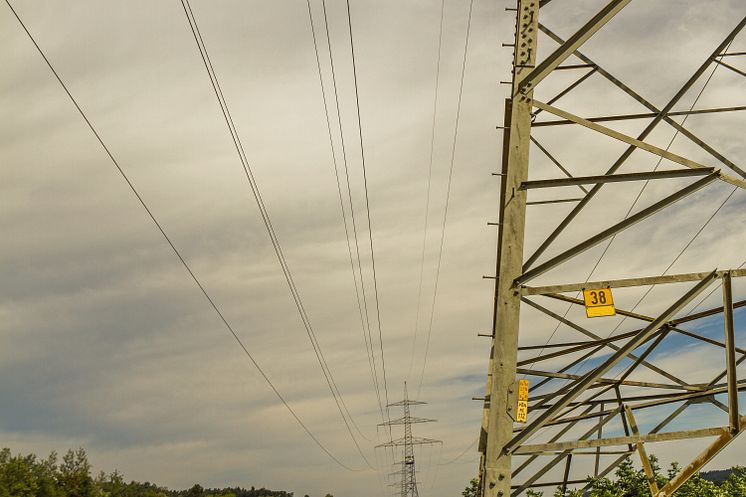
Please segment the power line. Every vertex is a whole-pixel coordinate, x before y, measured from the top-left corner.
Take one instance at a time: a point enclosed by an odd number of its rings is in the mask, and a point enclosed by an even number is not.
[[[64,82],[22,20],[12,5],[9,0],[4,0],[63,89],[123,179],[156,227],[215,312],[262,377],[285,407],[305,432],[332,460],[345,469],[352,471],[360,471],[349,467],[336,458],[303,422],[272,382],[242,341],[226,318],[167,234],[162,226],[109,149]]]
[[[370,345],[369,353],[373,366],[374,383],[382,421],[385,421],[386,417],[383,412],[383,405],[388,403],[381,400],[380,384],[377,363],[375,355],[370,320],[370,315],[365,280],[362,270],[362,261],[360,253],[360,244],[357,229],[357,223],[351,185],[344,130],[342,120],[333,51],[330,36],[329,25],[325,0],[322,0],[322,4],[324,23],[335,104],[337,121],[339,130],[340,142],[344,168],[347,198],[349,202],[352,228],[355,244],[355,250],[358,273],[362,293],[368,341]],[[348,5],[348,21],[351,39],[351,27],[349,11]],[[387,387],[384,376],[384,385],[386,392],[386,398],[388,398]],[[376,308],[378,308],[377,287],[376,288]],[[382,377],[385,364],[382,361]],[[380,317],[379,320],[379,337],[381,336],[380,329]],[[391,437],[391,429],[389,425],[388,430]],[[362,130],[360,138],[362,144]],[[367,197],[367,183],[366,185],[366,199]],[[370,218],[368,223],[370,232]],[[359,116],[359,104],[358,107],[358,118]],[[375,267],[373,269],[375,276]]]
[[[310,28],[312,36],[318,75],[319,80],[332,159],[336,182],[341,215],[343,223],[351,270],[363,336],[366,347],[366,352],[374,388],[374,391],[377,395],[379,407],[381,407],[380,398],[380,394],[378,390],[370,354],[370,347],[367,339],[360,292],[358,286],[353,258],[347,219],[343,197],[339,171],[336,156],[332,132],[325,87],[321,66],[319,52],[310,0],[306,0],[308,11]],[[370,441],[360,430],[355,422],[355,426],[362,437]],[[380,413],[383,415],[382,408]]]
[[[423,282],[426,248],[428,231],[430,198],[431,194],[432,172],[434,157],[434,151],[437,116],[437,109],[439,90],[440,68],[441,64],[444,14],[444,10],[445,0],[441,2],[437,53],[432,118],[427,182],[423,234],[421,254],[415,325],[413,333],[412,350],[409,369],[407,377],[411,376],[414,362],[421,311],[421,301],[423,289]]]
[[[470,0],[461,69],[454,130],[451,149],[449,172],[447,183],[445,206],[444,207],[438,254],[432,300],[422,367],[418,388],[418,397],[421,390],[427,363],[435,310],[443,252],[445,232],[450,201],[450,196],[454,169],[461,110],[463,91],[472,17],[474,0]]]
[[[370,322],[366,291],[362,268],[356,218],[351,188],[345,138],[342,123],[337,85],[333,51],[330,38],[328,21],[325,0],[322,0],[323,17],[329,58],[336,112],[340,138],[340,145],[342,154],[347,198],[349,202],[352,231],[355,243],[356,262],[361,289],[367,335],[366,350],[369,355],[369,361],[372,365],[373,380],[382,421],[384,420],[383,410],[375,356],[373,348],[373,340],[370,327]]]
[[[475,447],[479,440],[477,437],[474,441],[455,457],[452,459],[444,463],[438,464],[443,466],[452,464],[459,460],[460,459],[465,455],[472,449]]]
[[[353,37],[350,5],[348,0],[346,0],[348,28],[351,54],[356,110],[361,158],[361,162],[365,195],[365,202],[368,228],[374,289],[375,304],[376,310],[383,378],[387,415],[390,419],[388,404],[389,400],[386,374],[385,357],[383,343],[379,297],[375,261],[375,257],[370,209],[364,146],[359,99],[359,93]]]
[[[618,234],[614,234],[604,248],[585,280],[585,283],[589,281],[605,257]],[[689,246],[696,238],[728,200],[730,195],[715,212],[710,219],[707,220],[694,237],[676,257],[663,274],[669,270],[671,266],[675,263]],[[691,112],[699,101],[718,68],[716,64],[698,93],[690,107],[689,112]],[[628,218],[632,211],[639,201],[651,180],[646,180],[625,214],[624,219]],[[559,322],[543,346],[545,347],[549,344],[563,323]],[[668,143],[665,150],[669,150],[680,133],[681,132],[677,129]],[[625,315],[612,331],[609,336],[613,335],[616,331],[626,319]],[[653,287],[651,287],[636,304],[635,308],[648,296]],[[653,171],[658,170],[664,158],[660,157],[657,161]],[[681,127],[685,124],[691,114],[687,113],[682,120]],[[562,317],[565,318],[572,307],[572,303],[566,309]],[[725,47],[724,54],[733,43],[732,42]],[[582,361],[576,370],[583,366],[586,361]],[[540,351],[539,356],[544,352],[543,347]],[[576,299],[582,292],[578,292],[575,297]],[[533,362],[529,367],[529,369],[533,367]],[[735,192],[735,188],[731,195]]]
[[[210,78],[212,87],[219,102],[223,116],[230,133],[254,198],[256,202],[273,246],[277,257],[304,327],[335,403],[351,438],[356,448],[367,465],[374,469],[361,449],[345,415],[345,410],[350,420],[354,421],[337,386],[332,373],[326,361],[294,280],[288,263],[285,257],[270,218],[257,183],[252,171],[220,85],[215,71],[213,67],[205,44],[188,0],[181,0],[182,5],[203,62]]]
[[[358,275],[361,289],[365,320],[365,330],[367,334],[366,349],[372,369],[373,382],[382,423],[386,419],[383,408],[384,404],[381,398],[380,385],[371,329],[367,294],[365,280],[362,270],[362,262],[360,252],[360,245],[357,230],[357,225],[351,185],[344,130],[342,121],[333,50],[330,37],[329,25],[325,0],[322,0],[322,6],[326,43],[328,52],[335,106],[343,163],[347,200],[349,201],[350,215],[354,240]],[[389,435],[391,435],[391,429],[389,425]]]
[[[663,272],[661,275],[665,275],[674,265],[691,245],[699,236],[725,205],[733,196],[740,187],[734,187],[730,194],[726,197],[712,214],[708,218],[704,224],[700,228]],[[652,291],[657,286],[652,284],[629,311],[630,312],[634,312],[637,308]],[[612,336],[624,322],[629,317],[625,314],[608,336]],[[614,379],[622,375],[625,371],[621,371],[614,376]],[[576,369],[576,371],[584,364],[580,363]],[[692,313],[696,307],[688,313],[688,315]],[[711,291],[705,299],[713,293]],[[718,285],[722,287],[722,282]],[[715,287],[713,291],[719,287]]]
[[[662,275],[666,274],[688,249],[725,205],[731,199],[739,187],[735,187],[704,223],[663,272]],[[695,98],[689,110],[692,111],[698,102],[720,66],[716,63],[700,91]],[[637,203],[651,180],[646,180],[641,189],[627,213],[626,218]],[[652,291],[655,285],[651,285],[641,297],[629,312],[634,312],[634,311]],[[589,276],[590,278],[611,244],[615,237],[612,237],[593,270]],[[624,315],[620,321],[611,332],[610,336],[614,334],[628,317]],[[667,147],[667,151],[671,146],[680,133],[677,128]],[[664,159],[660,157],[654,169],[656,171]],[[685,124],[690,114],[686,114],[682,120],[681,126]],[[723,54],[727,52],[732,42],[726,46]],[[721,54],[720,61],[723,58]]]
[[[696,232],[680,251],[673,260],[661,274],[665,275],[683,255],[725,205],[733,196],[739,188],[735,186],[730,193],[721,203]],[[713,77],[719,66],[716,64],[703,85],[690,107],[689,111],[692,111],[702,96]],[[614,235],[606,246],[586,279],[586,283],[590,279],[607,253],[616,236]],[[627,212],[625,216],[625,220],[629,216],[632,210],[637,204],[650,181],[646,180]],[[638,300],[630,310],[630,312],[634,312],[637,308],[653,290],[656,285],[651,285]],[[616,332],[626,320],[627,316],[623,316],[606,338],[613,336]],[[669,150],[680,133],[678,128],[664,150]],[[574,369],[575,372],[579,371],[590,358],[586,358],[577,365]],[[657,170],[662,162],[663,158],[661,156],[658,160],[653,170]],[[561,324],[559,323],[548,340],[545,345],[549,343]],[[690,114],[686,114],[682,121],[681,126],[685,124]],[[713,292],[710,292],[694,309],[700,305]],[[728,48],[732,44],[728,44],[723,53],[727,52]],[[568,307],[563,317],[570,311]],[[621,372],[615,376],[621,376]]]
[[[686,244],[662,273],[664,276],[683,255],[735,193],[738,187],[734,187],[730,193],[709,217]],[[708,77],[691,105],[689,111],[693,110],[717,71],[719,65],[715,64]],[[646,180],[640,191],[625,215],[625,219],[628,217],[632,210],[640,199],[650,180]],[[630,312],[634,312],[637,308],[653,290],[656,285],[651,285],[638,300],[630,310]],[[587,282],[591,278],[596,269],[607,252],[616,235],[609,242],[602,253],[588,277]],[[628,316],[624,316],[620,320],[608,335],[608,337],[613,336],[616,332],[626,320]],[[678,128],[667,145],[666,150],[670,149],[673,143],[680,133]],[[588,359],[584,359],[575,369],[576,372],[586,363]],[[681,126],[685,124],[690,114],[686,114],[682,120]],[[657,162],[654,171],[661,165],[663,158],[661,157]],[[732,43],[726,46],[723,53],[727,52]]]
[[[704,302],[718,290],[722,287],[722,280],[717,285],[700,300],[689,312],[687,312],[686,316],[693,314]],[[735,269],[740,269],[746,266],[746,260],[745,260]]]
[[[683,255],[709,224],[722,209],[725,205],[733,196],[740,187],[734,187],[727,197],[723,200],[712,214],[708,218],[705,222],[697,231],[663,272],[662,275],[665,275]],[[651,292],[656,285],[651,285],[630,310],[629,312],[634,312],[636,309]],[[626,314],[611,332],[610,336],[614,334],[627,318]]]

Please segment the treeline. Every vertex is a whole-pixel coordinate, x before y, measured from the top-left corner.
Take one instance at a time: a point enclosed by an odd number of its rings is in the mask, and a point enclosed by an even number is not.
[[[199,484],[187,490],[172,490],[148,482],[142,483],[133,481],[125,482],[123,476],[117,471],[107,474],[102,472],[95,476],[91,475],[91,467],[85,451],[81,449],[68,451],[60,461],[57,453],[53,452],[44,460],[34,455],[13,455],[9,449],[5,448],[0,451],[0,497],[293,497],[293,492],[275,491],[264,489],[246,488],[203,489]]]
[[[642,469],[635,469],[632,460],[628,458],[617,469],[613,480],[609,478],[590,479],[591,486],[588,496],[593,497],[650,497],[651,493],[646,475]],[[696,474],[675,492],[676,497],[746,497],[746,471],[741,467],[733,467],[729,472],[728,477],[717,483],[705,478],[703,473]],[[661,469],[655,456],[651,456],[650,460],[655,476],[656,484],[660,490],[682,469],[674,462],[665,473]],[[556,489],[554,497],[580,497],[584,494],[579,491],[569,491],[563,494],[562,489]],[[539,497],[540,492],[533,495]]]
[[[729,470],[721,470],[696,474],[675,493],[675,497],[746,497],[746,470],[742,467],[735,467]],[[642,470],[635,469],[633,462],[628,458],[617,468],[614,479],[607,478],[589,479],[590,486],[588,492],[588,497],[650,497],[651,493],[646,476]],[[664,474],[661,469],[654,455],[649,458],[655,474],[656,484],[660,490],[680,471],[680,466],[674,462]],[[557,488],[550,496],[555,497],[580,497],[584,495],[581,490],[577,490]],[[473,497],[477,495],[478,482],[475,478],[462,493],[463,497]],[[529,497],[543,497],[545,493],[530,490],[525,494]]]

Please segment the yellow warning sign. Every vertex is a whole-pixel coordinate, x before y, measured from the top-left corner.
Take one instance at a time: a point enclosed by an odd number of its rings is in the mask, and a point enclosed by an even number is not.
[[[602,289],[583,290],[584,302],[586,310],[587,318],[607,316],[612,316],[616,314],[612,293],[610,288],[600,288]]]
[[[518,381],[518,398],[516,414],[516,421],[524,424],[527,420],[528,408],[529,386],[529,381],[524,379]]]

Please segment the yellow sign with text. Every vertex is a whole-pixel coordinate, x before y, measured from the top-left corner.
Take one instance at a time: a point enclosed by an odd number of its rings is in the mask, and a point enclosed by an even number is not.
[[[588,318],[607,316],[612,316],[616,314],[612,293],[610,288],[600,288],[602,289],[583,290],[584,302],[586,310],[586,314]]]
[[[518,381],[518,397],[516,415],[516,421],[520,423],[525,423],[527,420],[528,408],[529,386],[529,381],[524,379]]]

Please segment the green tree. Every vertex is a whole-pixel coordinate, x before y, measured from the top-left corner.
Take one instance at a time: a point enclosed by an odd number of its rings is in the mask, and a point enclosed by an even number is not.
[[[732,472],[727,481],[725,481],[721,487],[725,495],[732,496],[741,496],[746,495],[746,470],[742,467],[735,467]]]
[[[205,497],[205,493],[203,488],[200,484],[196,484],[186,492],[186,497]]]
[[[462,497],[476,497],[478,494],[478,490],[479,482],[477,478],[473,478],[465,489],[462,493]]]
[[[730,497],[729,494],[724,493],[724,489],[718,486],[714,483],[704,479],[698,474],[697,474],[692,477],[683,485],[679,489],[676,493],[677,497]]]
[[[116,469],[115,471],[107,475],[102,471],[95,480],[95,484],[100,493],[104,497],[128,497],[133,494],[129,490],[129,485],[126,484],[122,475]]]
[[[38,489],[38,497],[63,497],[63,494],[59,487],[57,482],[58,476],[58,453],[53,450],[45,460],[38,460],[33,469],[37,481]]]
[[[582,497],[583,493],[581,490],[573,489],[569,489],[565,491],[564,492],[560,486],[559,488],[557,488],[554,494],[554,497]]]
[[[638,470],[630,459],[626,459],[616,470],[614,480],[608,478],[588,479],[588,496],[593,497],[650,497],[651,495],[646,475],[642,469]],[[726,480],[719,484],[704,478],[699,474],[695,475],[677,490],[676,497],[746,497],[746,468],[736,467],[731,470]],[[657,458],[650,456],[650,462],[656,482],[659,488],[663,487],[680,472],[679,464],[673,463],[668,470],[666,476],[662,474]],[[582,490],[570,489],[563,493],[561,488],[557,488],[552,497],[580,497],[584,494]],[[462,493],[463,497],[476,497],[477,480],[472,480],[467,488]],[[544,493],[528,490],[527,497],[542,497]]]
[[[38,482],[33,470],[35,462],[35,456],[12,456],[9,449],[3,449],[0,453],[0,497],[36,497],[38,493]]]
[[[63,458],[62,463],[59,467],[58,482],[60,488],[66,497],[97,497],[98,492],[90,473],[91,467],[84,449],[80,448],[77,451],[69,450]]]

